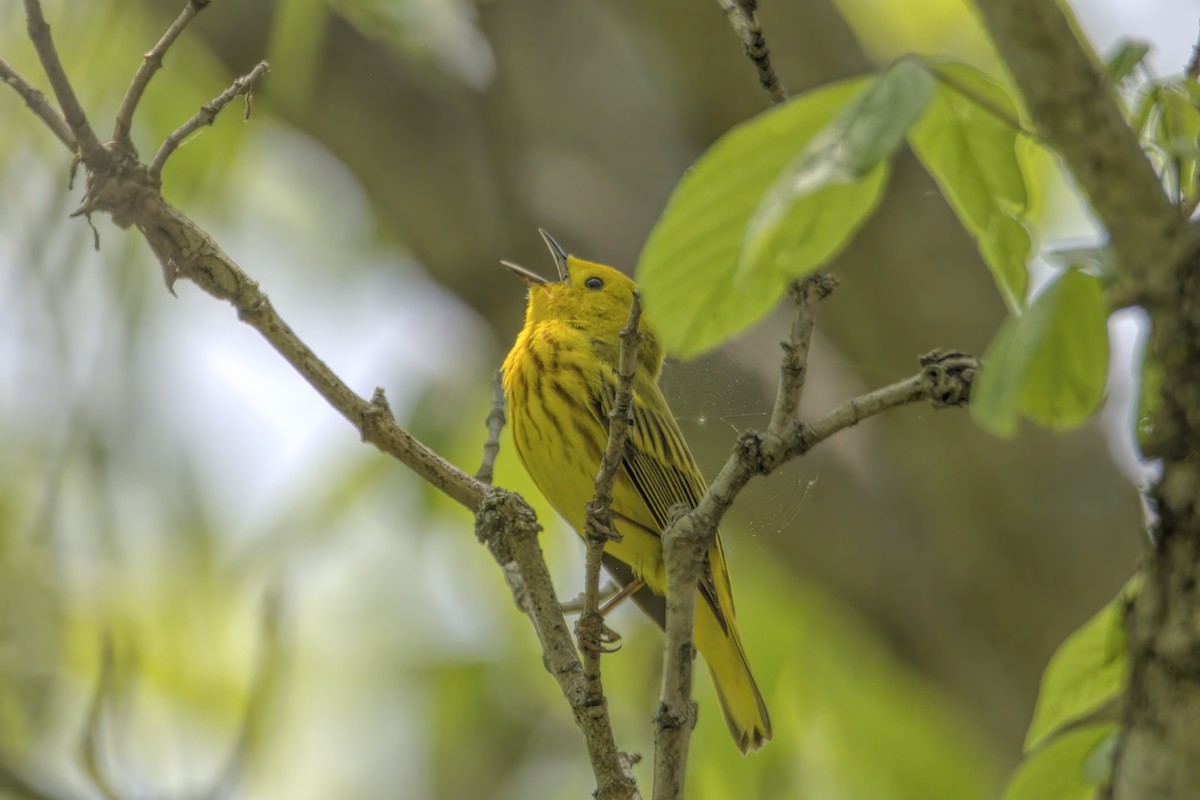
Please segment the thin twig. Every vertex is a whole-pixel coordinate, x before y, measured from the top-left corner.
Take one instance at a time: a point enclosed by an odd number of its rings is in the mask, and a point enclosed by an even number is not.
[[[66,121],[56,108],[50,103],[43,93],[35,87],[7,62],[0,58],[0,79],[9,85],[21,96],[32,111],[46,124],[59,140],[73,152],[77,150],[75,137]]]
[[[774,104],[784,103],[788,98],[787,92],[771,64],[769,49],[756,13],[757,0],[717,0],[736,34],[742,42],[747,56],[753,63],[757,71],[760,84],[769,94]]]
[[[618,378],[613,404],[608,414],[609,424],[608,439],[595,480],[595,494],[585,509],[585,564],[583,609],[575,628],[583,656],[583,668],[590,702],[601,703],[604,699],[600,669],[600,654],[619,639],[605,624],[599,612],[600,598],[600,574],[604,549],[607,543],[620,538],[614,528],[611,511],[612,495],[616,477],[622,463],[628,430],[633,418],[632,397],[639,350],[642,338],[639,328],[641,312],[639,296],[634,293],[626,325],[620,332],[621,343],[618,367]]]
[[[667,596],[666,649],[662,702],[656,715],[655,800],[677,800],[683,796],[687,751],[696,713],[690,694],[694,653],[692,630],[696,590],[702,564],[714,542],[719,523],[739,493],[754,475],[769,473],[838,432],[891,409],[916,402],[931,401],[936,408],[966,406],[980,361],[958,352],[939,350],[921,357],[922,370],[914,376],[849,401],[811,423],[798,425],[788,438],[750,431],[744,434],[698,505],[673,523],[663,534],[668,590]]]
[[[144,92],[154,74],[162,67],[165,53],[186,27],[193,17],[209,5],[210,0],[186,0],[184,9],[152,49],[144,54],[143,59],[131,81],[123,98],[115,119],[113,139],[125,145],[131,144],[130,137],[133,116]]]
[[[768,428],[769,432],[781,438],[788,437],[799,423],[798,414],[799,404],[807,374],[809,352],[815,321],[815,304],[828,296],[836,285],[836,281],[831,275],[815,274],[794,282],[790,292],[795,305],[789,339],[781,343],[784,353],[780,369],[780,377],[777,394]]]
[[[492,404],[486,419],[486,424],[488,435],[484,447],[484,456],[480,467],[475,474],[476,479],[485,484],[492,484],[494,471],[494,465],[500,449],[500,438],[503,428],[506,423],[505,408],[505,397],[503,385],[503,370],[496,370],[492,386]]]
[[[260,61],[250,72],[238,78],[222,93],[205,105],[192,117],[166,138],[159,148],[149,166],[149,174],[152,180],[160,180],[163,167],[171,155],[182,143],[186,138],[202,127],[212,125],[221,111],[239,95],[246,95],[244,118],[249,119],[252,103],[253,85],[269,71],[269,64],[265,61]]]
[[[45,20],[39,0],[24,0],[26,12],[28,33],[60,106],[67,125],[73,133],[80,153],[90,165],[99,164],[106,160],[106,152],[94,132],[66,74],[52,39],[50,27]]]

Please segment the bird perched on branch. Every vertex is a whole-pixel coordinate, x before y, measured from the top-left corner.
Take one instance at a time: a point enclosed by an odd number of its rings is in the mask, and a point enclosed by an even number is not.
[[[520,266],[503,262],[529,286],[525,323],[503,365],[503,380],[517,453],[539,490],[582,537],[586,505],[594,494],[594,481],[608,440],[609,416],[617,395],[621,330],[627,319],[637,286],[614,268],[568,256],[552,237],[541,231],[556,263],[559,281],[551,282]],[[632,419],[613,491],[612,514],[619,539],[605,544],[604,564],[622,588],[617,597],[632,596],[636,604],[663,628],[667,580],[661,536],[677,507],[695,508],[707,486],[657,383],[665,354],[644,323],[632,394]],[[718,534],[698,584],[693,639],[709,667],[726,722],[742,753],[760,749],[772,735],[767,709],[752,674],[738,631],[727,565]]]

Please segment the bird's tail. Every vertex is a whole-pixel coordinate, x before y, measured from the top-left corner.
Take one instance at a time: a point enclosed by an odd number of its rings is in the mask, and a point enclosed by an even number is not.
[[[723,628],[710,605],[701,597],[697,597],[694,636],[696,645],[709,667],[725,720],[740,750],[744,754],[758,750],[772,737],[771,723],[764,701],[753,677],[732,613],[726,616],[727,627]]]

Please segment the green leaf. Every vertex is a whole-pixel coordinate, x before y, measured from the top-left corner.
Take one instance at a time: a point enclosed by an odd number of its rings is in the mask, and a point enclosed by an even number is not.
[[[1039,423],[1059,430],[1077,426],[1090,417],[1102,400],[1108,365],[1107,313],[1099,279],[1075,269],[1066,270],[1038,295],[1026,313],[1011,317],[1002,325],[984,357],[984,366],[973,393],[972,412],[978,423],[999,436],[1010,436],[1015,430],[1017,417],[1022,414]]]
[[[1024,308],[1028,286],[1028,274],[1027,264],[1032,248],[1031,237],[1023,222],[1013,216],[1001,212],[992,216],[986,229],[979,232],[976,238],[984,262],[989,266],[996,284],[1010,313]]]
[[[1086,623],[1068,637],[1051,657],[1044,672],[1032,719],[1025,740],[1024,749],[1028,753],[1045,742],[1054,732],[1094,711],[1119,695],[1126,684],[1128,676],[1128,664],[1123,623],[1126,607],[1139,585],[1137,577],[1129,582],[1119,595]]]
[[[1117,725],[1105,724],[1072,731],[1053,741],[1027,758],[1016,770],[1003,796],[1003,800],[1092,800],[1096,791],[1111,773],[1111,760],[1112,747],[1117,735]]]
[[[1029,318],[1033,314],[1032,310],[1024,316],[1009,316],[995,334],[983,357],[983,367],[973,388],[970,406],[972,416],[980,426],[998,436],[1009,437],[1014,434],[1019,413],[1020,388],[1030,352],[1028,340],[1035,337]]]
[[[866,84],[867,79],[853,79],[807,93],[769,110],[730,130],[716,142],[683,177],[642,250],[637,270],[649,320],[671,354],[686,357],[700,354],[764,315],[786,290],[786,280],[777,274],[746,273],[735,288],[732,277],[740,261],[746,226],[770,186],[803,146],[837,115]]]
[[[769,191],[746,230],[746,239],[738,267],[732,278],[732,290],[737,291],[758,276],[784,287],[788,278],[796,278],[812,272],[834,257],[873,212],[882,196],[890,171],[888,163],[879,163],[863,176],[843,181],[805,169],[789,170]]]
[[[1126,41],[1121,42],[1115,51],[1105,59],[1104,68],[1104,73],[1109,83],[1115,86],[1125,80],[1143,60],[1150,50],[1149,45],[1139,41]]]
[[[1163,83],[1157,96],[1157,123],[1152,131],[1152,144],[1160,149],[1167,158],[1167,167],[1175,185],[1178,199],[1182,203],[1187,203],[1195,196],[1198,173],[1200,167],[1200,91],[1190,79],[1178,79]]]
[[[776,271],[794,279],[812,271],[836,255],[876,207],[887,178],[886,162],[904,140],[907,131],[923,111],[933,92],[933,81],[927,70],[912,60],[902,60],[889,67],[806,146],[769,189],[748,224],[735,283],[746,273]]]
[[[1040,344],[1033,352],[1022,384],[1020,400],[1022,412],[1032,421],[1056,429],[1073,428],[1085,422],[1101,404],[1106,383],[1109,358],[1107,323],[1108,312],[1099,279],[1076,270],[1068,270],[1052,288],[1057,296],[1052,318]]]
[[[1155,137],[1156,143],[1168,155],[1182,158],[1195,157],[1200,149],[1200,112],[1193,100],[1191,91],[1182,81],[1176,80],[1164,84],[1161,88],[1157,99],[1159,114]]]
[[[983,257],[1011,313],[1023,307],[1028,285],[1027,263],[1031,247],[1030,237],[1020,218],[1028,204],[1027,185],[1016,150],[1019,132],[1014,123],[1020,118],[1008,91],[977,69],[961,64],[947,62],[937,64],[934,71],[940,82],[924,115],[908,134],[910,146],[939,187],[968,232],[976,239]]]
[[[782,295],[790,279],[809,273],[836,255],[875,208],[888,178],[887,160],[903,140],[908,127],[918,118],[933,91],[932,79],[918,63],[902,59],[871,81],[856,80],[817,90],[767,112],[730,131],[707,152],[681,182],[644,247],[637,269],[649,317],[670,353],[684,358],[698,355],[760,319]]]

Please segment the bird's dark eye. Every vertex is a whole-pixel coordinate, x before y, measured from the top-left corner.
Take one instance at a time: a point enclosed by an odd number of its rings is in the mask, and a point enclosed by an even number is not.
[[[596,290],[603,288],[604,282],[601,278],[593,276],[588,278],[585,282],[585,286],[589,289]]]

